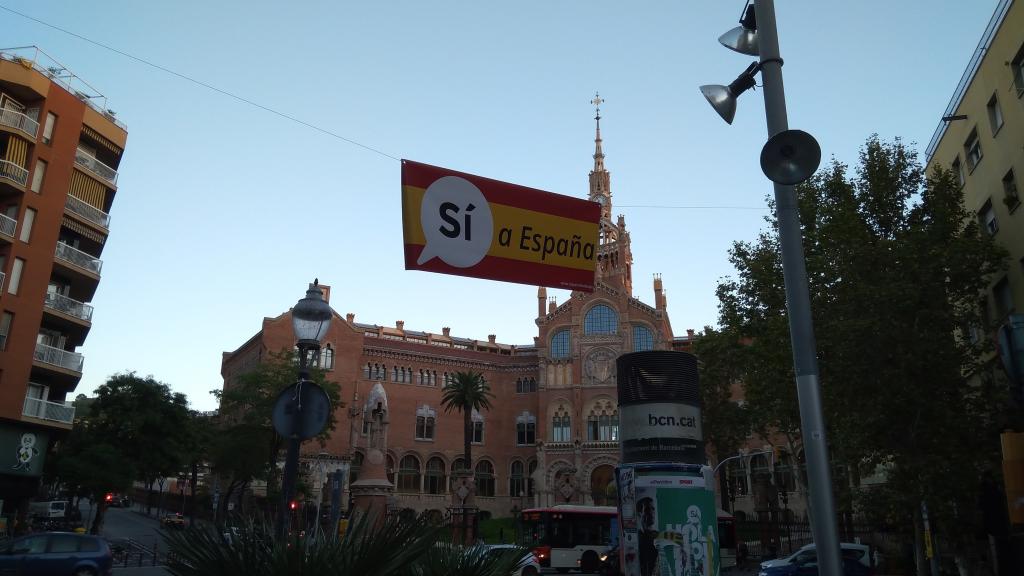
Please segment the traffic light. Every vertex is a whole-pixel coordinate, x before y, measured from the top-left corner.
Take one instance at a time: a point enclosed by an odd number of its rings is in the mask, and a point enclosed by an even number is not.
[[[113,494],[111,493],[107,493],[104,498],[105,502],[109,503],[113,501]]]
[[[298,506],[298,505],[297,501],[292,500],[289,504],[289,508],[292,512],[293,511],[297,510]]]

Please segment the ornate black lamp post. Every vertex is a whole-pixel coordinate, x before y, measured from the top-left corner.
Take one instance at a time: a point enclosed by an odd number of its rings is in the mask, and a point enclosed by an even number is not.
[[[292,310],[293,329],[297,340],[298,358],[298,382],[281,393],[274,410],[274,424],[279,434],[288,438],[287,454],[282,484],[282,495],[276,529],[279,537],[283,537],[294,490],[301,441],[314,436],[322,430],[330,413],[330,404],[325,392],[318,386],[309,380],[309,359],[316,356],[334,314],[326,301],[316,279],[306,292],[306,296],[300,300]]]

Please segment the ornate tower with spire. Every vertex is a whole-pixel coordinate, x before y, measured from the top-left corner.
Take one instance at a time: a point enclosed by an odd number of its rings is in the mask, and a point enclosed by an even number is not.
[[[600,228],[600,243],[596,275],[596,280],[604,282],[624,291],[628,295],[632,295],[631,274],[632,257],[628,232],[626,232],[624,217],[620,215],[616,221],[612,221],[612,200],[609,171],[605,168],[600,125],[600,107],[605,101],[597,93],[591,102],[595,107],[596,134],[595,139],[594,167],[589,176],[590,187],[589,199],[602,205]]]

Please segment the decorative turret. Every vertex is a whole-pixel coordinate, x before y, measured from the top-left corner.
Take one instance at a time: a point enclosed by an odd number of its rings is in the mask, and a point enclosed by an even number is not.
[[[537,296],[538,302],[538,317],[543,317],[546,315],[545,306],[546,308],[547,293],[545,287],[539,287]]]
[[[656,309],[663,311],[666,309],[665,295],[663,289],[662,277],[660,273],[654,274],[653,285],[654,283],[655,305]]]

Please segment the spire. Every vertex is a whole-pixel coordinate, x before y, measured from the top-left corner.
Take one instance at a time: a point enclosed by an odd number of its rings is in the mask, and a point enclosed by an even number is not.
[[[595,162],[594,167],[594,172],[601,172],[605,170],[604,163],[604,156],[602,148],[602,141],[600,129],[600,105],[605,101],[599,97],[599,93],[595,93],[595,98],[590,102],[596,107],[596,114],[595,118],[596,124],[595,151],[594,158]]]
[[[600,107],[605,101],[597,92],[591,102],[596,107],[596,128],[594,162],[594,167],[589,176],[590,184],[589,199],[601,204],[602,239],[614,239],[615,233],[611,219],[611,204],[610,175],[604,164],[604,154],[602,148],[602,141],[600,127]]]

